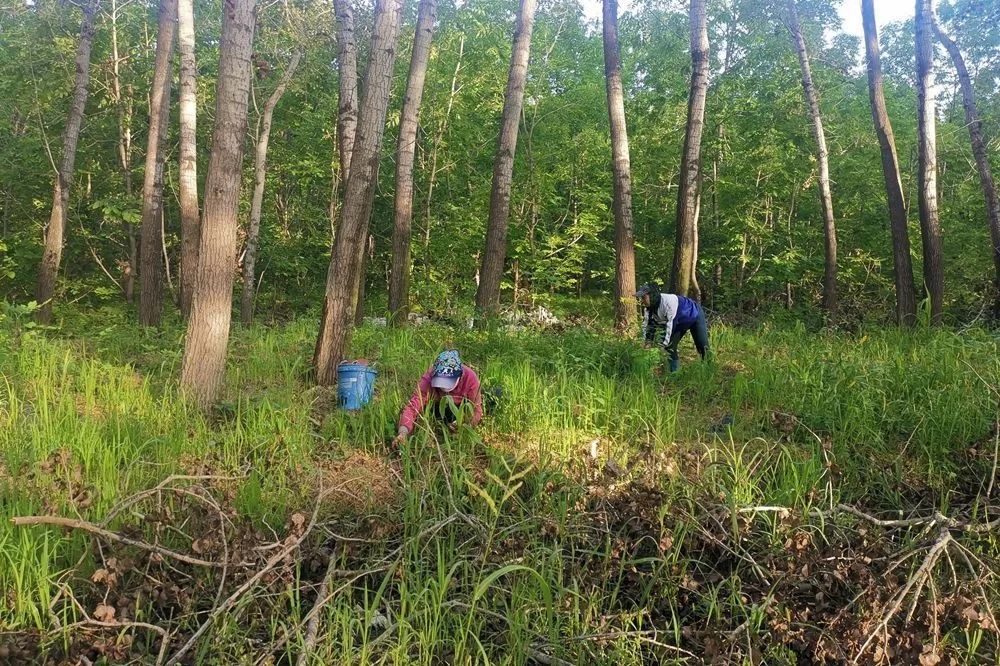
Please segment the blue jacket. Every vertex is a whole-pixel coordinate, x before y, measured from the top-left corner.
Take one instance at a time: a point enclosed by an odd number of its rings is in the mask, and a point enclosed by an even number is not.
[[[668,345],[673,334],[690,330],[698,320],[700,309],[696,302],[684,296],[663,293],[658,295],[657,299],[651,300],[650,306],[644,310],[643,333],[645,340],[653,342],[658,328],[663,328],[663,335],[661,339],[655,341],[664,346]]]

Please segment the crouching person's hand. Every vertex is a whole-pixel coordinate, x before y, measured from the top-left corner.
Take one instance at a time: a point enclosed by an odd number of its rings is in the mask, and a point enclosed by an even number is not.
[[[399,426],[397,434],[392,443],[394,448],[398,448],[404,443],[409,432],[408,428],[405,426]]]

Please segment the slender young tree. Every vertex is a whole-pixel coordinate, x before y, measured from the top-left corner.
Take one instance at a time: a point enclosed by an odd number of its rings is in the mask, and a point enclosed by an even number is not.
[[[866,53],[869,94],[873,119],[880,146],[884,179],[888,204],[893,253],[894,278],[896,298],[896,318],[899,325],[909,327],[914,325],[916,320],[916,301],[906,211],[893,132],[885,102],[882,70],[880,64],[880,49],[874,11],[874,0],[861,0]]]
[[[236,232],[251,74],[251,57],[254,27],[254,0],[225,0],[224,7],[212,150],[206,177],[198,276],[185,342],[181,379],[182,388],[201,406],[207,406],[216,399],[224,374],[232,307],[233,268],[236,258]]]
[[[181,224],[180,308],[185,318],[189,316],[197,277],[198,251],[200,236],[200,218],[197,179],[197,160],[196,127],[197,106],[196,99],[197,73],[195,54],[195,44],[193,0],[178,0],[178,45],[180,64],[179,105],[180,109],[179,174],[178,178]]]
[[[676,214],[676,235],[672,274],[672,288],[675,293],[699,298],[696,277],[697,247],[697,226],[701,157],[701,142],[704,126],[705,102],[707,94],[709,67],[709,47],[707,33],[706,0],[690,0],[690,36],[692,67],[687,124],[681,163]]]
[[[488,223],[476,300],[477,311],[482,318],[494,315],[499,308],[500,287],[507,249],[507,232],[514,161],[526,79],[536,0],[521,0],[515,28],[511,58],[497,150],[494,165]]]
[[[365,77],[358,126],[357,140],[352,152],[350,171],[345,192],[340,226],[337,231],[328,272],[325,303],[314,355],[314,364],[318,384],[329,385],[336,380],[336,369],[349,345],[357,297],[356,289],[363,242],[366,237],[379,152],[383,138],[402,11],[402,0],[376,0],[370,59]]]
[[[436,15],[436,0],[420,0],[407,86],[402,111],[397,150],[392,264],[389,291],[389,319],[394,325],[401,326],[406,324],[409,312],[410,253],[413,210],[413,170],[419,114]]]
[[[118,4],[118,0],[112,0],[109,16],[111,39],[111,79],[110,92],[117,111],[119,132],[117,150],[123,176],[123,181],[126,197],[131,200],[134,190],[132,172],[132,121],[134,105],[134,97],[131,93],[131,86],[126,87],[122,85],[121,66],[123,59],[120,54],[118,32],[118,24],[122,7]],[[124,222],[128,241],[128,260],[124,270],[123,289],[126,301],[129,305],[133,302],[135,278],[138,274],[138,247],[135,229],[135,225],[130,222]]]
[[[819,104],[819,97],[812,78],[808,53],[797,11],[796,0],[788,0],[787,4],[790,29],[799,59],[803,89],[811,119],[813,136],[817,146],[817,158],[819,173],[817,181],[824,223],[824,258],[823,307],[829,320],[835,320],[838,308],[837,281],[837,240],[829,173],[828,152]]]
[[[616,262],[614,300],[615,324],[619,332],[626,331],[634,319],[633,295],[636,290],[629,144],[625,114],[618,34],[618,0],[603,0],[602,22],[605,75],[612,153],[613,197],[613,208],[615,219],[615,250]]]
[[[423,252],[426,258],[429,251],[432,223],[432,216],[431,212],[433,197],[438,176],[443,167],[439,166],[439,159],[440,151],[449,123],[456,98],[460,87],[458,83],[463,61],[465,46],[465,37],[464,32],[460,37],[457,60],[451,81],[449,95],[444,114],[440,119],[431,144],[429,171],[427,177],[427,192],[424,206]],[[424,265],[425,277],[429,275],[430,262],[425,260]]]
[[[930,319],[932,324],[939,324],[942,318],[944,290],[942,268],[942,257],[937,198],[935,101],[932,85],[933,51],[931,38],[933,9],[932,0],[916,0],[915,15],[915,38],[918,103],[918,168],[919,210],[923,251],[923,271],[925,287],[930,300]]]
[[[267,171],[267,153],[274,110],[287,88],[298,67],[302,55],[301,51],[297,51],[293,56],[275,89],[265,103],[259,122],[255,156],[255,167],[254,186],[243,261],[243,285],[241,303],[241,320],[243,326],[249,327],[252,322],[254,306],[254,290],[256,278],[255,270],[263,197]]]
[[[933,26],[939,40],[945,47],[949,54],[958,75],[963,97],[963,105],[973,153],[980,178],[981,187],[985,201],[988,225],[991,238],[995,275],[994,291],[992,308],[993,318],[1000,318],[1000,203],[992,174],[987,143],[984,138],[971,78],[964,59],[955,41],[941,28],[936,19],[932,16]]]
[[[82,6],[83,15],[75,63],[76,74],[73,95],[63,136],[62,156],[54,178],[53,197],[49,223],[46,230],[43,252],[38,274],[36,298],[40,306],[36,316],[40,323],[47,324],[52,321],[52,301],[60,266],[66,226],[67,210],[74,173],[76,150],[88,95],[90,72],[90,58],[94,32],[94,20],[100,0],[92,0]]]
[[[140,299],[139,322],[145,326],[159,326],[162,313],[163,288],[162,223],[162,198],[165,152],[169,115],[172,62],[177,21],[177,0],[160,0],[156,55],[150,98],[150,117],[143,190],[142,220],[140,230]]]

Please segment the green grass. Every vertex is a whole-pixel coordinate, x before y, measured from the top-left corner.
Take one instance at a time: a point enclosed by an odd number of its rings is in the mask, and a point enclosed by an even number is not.
[[[173,483],[180,490],[148,497],[113,519],[109,526],[186,553],[216,537],[205,558],[221,559],[218,513],[182,490],[194,488],[224,509],[224,535],[242,550],[284,538],[294,512],[310,515],[319,489],[332,492],[302,558],[262,585],[205,635],[194,652],[197,663],[251,663],[271,645],[294,661],[302,645],[302,625],[329,557],[358,575],[336,580],[312,663],[524,664],[533,648],[578,663],[681,663],[687,655],[664,644],[704,654],[726,649],[736,661],[747,658],[746,641],[769,663],[796,663],[776,618],[786,613],[793,628],[816,625],[794,615],[803,603],[782,586],[796,577],[790,562],[820,564],[860,547],[854,531],[814,511],[842,501],[873,511],[961,512],[964,517],[986,509],[1000,373],[997,338],[988,331],[866,330],[859,333],[807,332],[803,327],[712,328],[713,364],[700,363],[685,340],[680,373],[663,376],[660,353],[600,332],[572,329],[561,333],[478,331],[427,326],[400,331],[366,327],[356,332],[352,356],[372,360],[379,370],[377,396],[364,411],[352,415],[336,409],[333,393],[311,387],[308,372],[316,321],[309,317],[278,327],[234,331],[225,393],[218,408],[204,415],[183,402],[176,390],[183,330],[174,320],[161,332],[142,332],[119,310],[66,313],[60,330],[0,330],[0,516],[55,514],[99,522],[124,499],[178,474],[237,478]],[[51,652],[75,649],[72,637],[55,629],[50,606],[63,624],[79,621],[105,597],[134,618],[190,632],[214,602],[218,575],[184,566],[175,574],[143,553],[52,528],[11,526],[3,520],[0,534],[0,632],[19,632]],[[506,403],[475,432],[463,427],[456,438],[421,428],[394,463],[387,452],[399,408],[438,350],[455,345],[487,384],[504,386]],[[953,623],[942,629],[941,645],[971,664],[997,648],[996,633]],[[194,598],[156,600],[154,580],[176,576]],[[113,554],[123,569],[111,590],[88,579]],[[873,552],[922,543],[916,530],[872,540]],[[970,543],[988,570],[996,565],[997,543],[990,535]],[[740,514],[740,509],[760,505],[790,506],[794,516]],[[134,650],[158,650],[158,636],[134,630]],[[865,617],[877,611],[878,594],[867,605],[851,611]],[[748,635],[732,644],[720,638],[738,627]],[[605,465],[610,457],[628,474],[620,478]],[[65,585],[81,604],[66,604]]]

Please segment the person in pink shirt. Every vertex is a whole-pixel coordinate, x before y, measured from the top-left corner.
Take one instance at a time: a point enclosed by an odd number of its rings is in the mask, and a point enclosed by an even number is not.
[[[467,402],[472,405],[473,413],[469,424],[474,427],[481,420],[483,412],[479,378],[473,369],[462,363],[457,350],[445,350],[439,354],[431,368],[422,375],[414,392],[400,414],[397,435],[393,443],[397,445],[401,444],[414,429],[414,424],[427,407],[431,406],[436,414],[454,431],[456,427],[455,420],[457,412]]]

